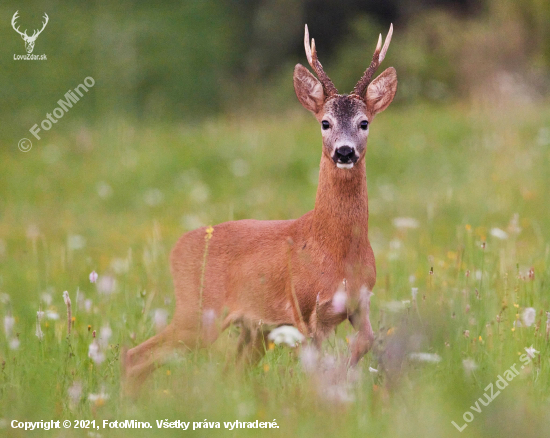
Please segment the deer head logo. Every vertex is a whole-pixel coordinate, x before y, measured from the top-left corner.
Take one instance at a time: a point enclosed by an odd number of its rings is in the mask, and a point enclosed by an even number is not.
[[[28,54],[31,54],[33,51],[35,42],[37,38],[44,29],[48,23],[49,19],[48,15],[45,12],[44,17],[45,21],[43,23],[42,29],[38,30],[34,30],[32,35],[30,36],[27,35],[27,29],[23,32],[19,31],[19,27],[16,27],[16,21],[19,17],[18,16],[18,11],[12,16],[12,21],[11,23],[14,30],[21,35],[22,38],[25,42],[25,47]]]

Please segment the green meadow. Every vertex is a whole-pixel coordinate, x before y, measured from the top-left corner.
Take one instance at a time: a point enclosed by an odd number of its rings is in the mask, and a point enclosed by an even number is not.
[[[314,207],[322,139],[317,122],[296,103],[295,110],[272,115],[246,114],[220,116],[193,123],[144,122],[120,119],[81,125],[68,115],[24,153],[6,142],[0,150],[0,330],[0,436],[73,437],[159,436],[412,437],[542,437],[550,435],[550,355],[547,312],[550,308],[550,109],[546,102],[461,102],[449,104],[395,104],[375,119],[370,130],[366,162],[369,193],[369,234],[377,262],[377,282],[371,304],[371,317],[378,344],[352,371],[345,366],[352,329],[348,322],[341,324],[316,357],[305,344],[295,349],[282,345],[266,345],[266,356],[258,366],[245,370],[235,365],[237,330],[227,330],[210,349],[177,353],[146,381],[137,400],[121,396],[121,351],[146,340],[173,315],[174,301],[168,256],[179,235],[199,226],[246,218],[289,219],[301,216]],[[60,421],[60,429],[27,431],[11,427],[13,422]],[[103,428],[104,420],[150,422],[152,430]],[[278,429],[225,428],[224,422],[257,422],[275,422]],[[189,429],[157,429],[157,420],[190,422]],[[63,292],[67,291],[71,301],[70,335]],[[496,394],[490,404],[484,396],[491,383]],[[93,270],[99,275],[95,284],[88,277]]]

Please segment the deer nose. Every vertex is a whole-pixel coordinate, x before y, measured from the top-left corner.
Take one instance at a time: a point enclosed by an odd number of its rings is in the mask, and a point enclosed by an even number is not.
[[[355,154],[355,153],[354,149],[348,146],[340,146],[342,147],[338,147],[335,151],[335,155],[338,161],[342,163],[349,163],[353,158]]]

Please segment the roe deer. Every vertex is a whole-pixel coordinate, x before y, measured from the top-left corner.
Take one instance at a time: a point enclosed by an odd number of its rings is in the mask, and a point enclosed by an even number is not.
[[[174,348],[185,347],[191,349],[211,344],[231,324],[241,325],[238,352],[240,359],[252,362],[260,359],[264,352],[265,338],[270,328],[283,325],[295,325],[319,347],[325,337],[341,322],[348,319],[358,332],[351,346],[350,365],[355,365],[372,345],[374,337],[369,318],[370,294],[376,279],[375,259],[368,237],[368,209],[365,156],[369,127],[375,115],[387,108],[396,94],[397,80],[395,69],[389,68],[371,82],[372,77],[387,52],[393,30],[391,25],[383,47],[381,34],[370,65],[350,95],[340,95],[318,61],[314,39],[310,44],[307,24],[305,30],[305,50],[309,64],[317,74],[318,79],[299,63],[294,70],[294,88],[300,103],[315,116],[321,125],[323,142],[318,186],[314,210],[295,220],[242,220],[223,223],[211,228],[202,228],[183,234],[171,252],[171,270],[175,287],[176,307],[172,322],[160,333],[127,352],[123,358],[126,378],[135,383],[141,382]],[[333,296],[342,287],[346,301],[345,306],[333,306]]]

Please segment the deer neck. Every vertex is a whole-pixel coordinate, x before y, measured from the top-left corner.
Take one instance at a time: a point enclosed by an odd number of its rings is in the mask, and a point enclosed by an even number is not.
[[[342,260],[352,252],[360,250],[364,242],[368,243],[368,205],[366,173],[364,158],[360,159],[351,170],[338,169],[331,160],[323,154],[321,159],[319,180],[313,217],[313,231],[315,240],[326,250]]]

